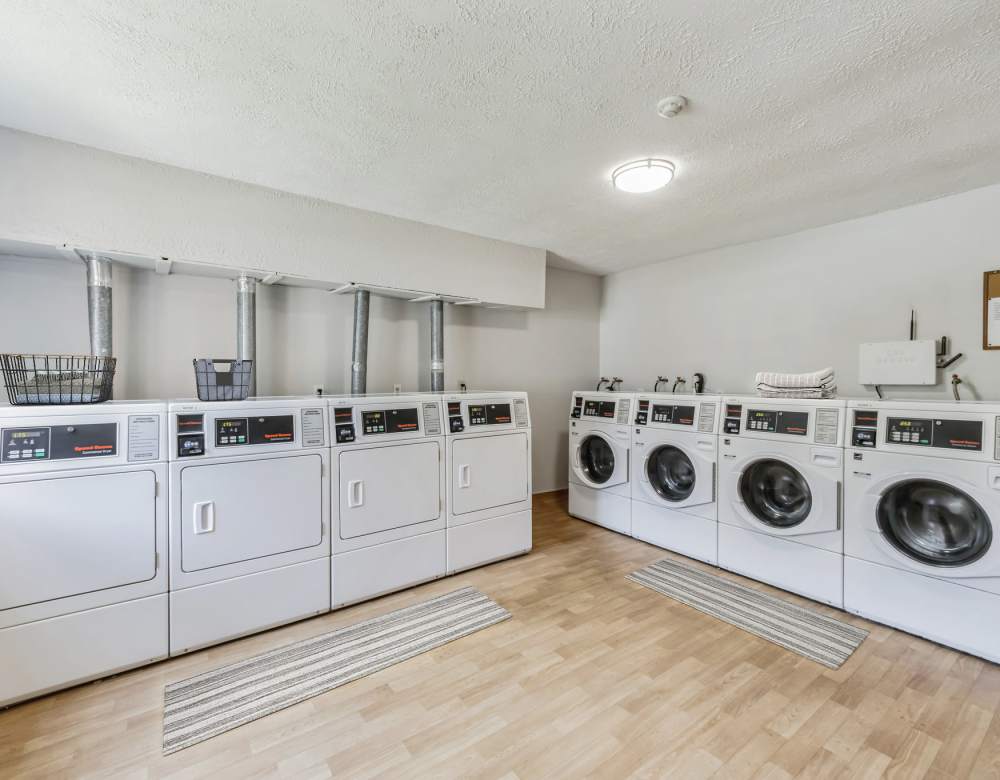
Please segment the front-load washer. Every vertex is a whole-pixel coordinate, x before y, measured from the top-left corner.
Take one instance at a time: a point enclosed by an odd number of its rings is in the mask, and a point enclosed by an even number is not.
[[[850,431],[845,467],[845,608],[849,611],[1000,663],[1000,634],[995,630],[1000,614],[1000,404],[899,401],[852,401],[848,408]]]
[[[718,538],[716,496],[718,441],[719,396],[699,394],[637,393],[631,445],[635,468],[630,482],[632,499],[631,516],[633,537],[711,564],[716,564]]]
[[[452,573],[528,552],[532,545],[531,470],[531,430],[527,394],[523,392],[482,392],[467,394],[445,395],[444,400],[446,414],[447,572]]]
[[[724,396],[719,449],[718,562],[721,567],[834,606],[843,605],[843,535],[841,505],[845,401],[833,399],[768,399],[751,396]]]
[[[0,702],[1,706],[167,657],[167,523],[166,404],[153,402],[108,402],[90,406],[0,407]]]
[[[445,451],[440,395],[418,394],[414,395],[354,396],[329,399],[332,431],[331,483],[333,535],[332,544],[332,604],[336,608],[444,576],[446,571]]]
[[[326,405],[324,399],[262,398],[222,402],[176,401],[169,404],[170,446],[170,651],[172,656],[330,610],[329,584],[329,451],[326,438]]]
[[[630,440],[630,416],[634,402],[634,393],[602,391],[575,391],[571,397],[569,428],[569,514],[623,534],[631,535]]]

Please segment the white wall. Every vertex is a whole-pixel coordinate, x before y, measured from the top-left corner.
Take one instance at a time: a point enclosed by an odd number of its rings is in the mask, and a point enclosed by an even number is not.
[[[964,377],[963,396],[1000,401],[1000,352],[982,351],[982,272],[1000,268],[1000,185],[787,236],[706,252],[605,277],[601,316],[600,354],[601,374],[625,377],[625,387],[651,387],[657,374],[689,376],[698,370],[706,375],[709,390],[751,392],[756,370],[807,371],[831,365],[838,371],[840,395],[872,395],[857,383],[858,346],[861,342],[906,339],[911,306],[917,310],[918,338],[950,337],[954,350],[966,356],[938,377],[943,381],[935,387],[886,388],[893,397],[922,396],[951,397],[950,378],[954,371]]]
[[[531,307],[543,306],[546,251],[463,233],[88,148],[0,127],[0,238],[51,245],[67,244],[84,248],[275,271],[335,282],[359,282],[464,296],[502,304]]]
[[[599,277],[549,268],[547,275],[545,309],[517,311],[447,306],[445,320],[446,388],[455,389],[461,380],[474,389],[523,389],[529,392],[534,428],[534,489],[539,492],[566,486],[567,399],[572,390],[593,383],[598,363]],[[115,388],[117,398],[188,397],[195,394],[191,360],[196,357],[232,357],[235,345],[235,287],[231,281],[187,276],[163,276],[116,266],[114,272],[113,315],[115,354],[120,359]],[[258,390],[260,394],[308,394],[319,384],[332,394],[349,389],[353,298],[300,288],[258,286]],[[0,258],[0,307],[4,324],[0,331],[0,352],[86,353],[89,348],[84,264],[56,260]],[[368,392],[391,392],[397,382],[407,391],[429,388],[429,307],[372,296],[371,303]]]

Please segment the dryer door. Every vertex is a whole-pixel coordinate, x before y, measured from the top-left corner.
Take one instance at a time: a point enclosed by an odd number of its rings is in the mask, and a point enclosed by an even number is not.
[[[452,461],[451,490],[452,512],[457,515],[504,506],[524,501],[528,498],[528,484],[529,472],[527,435],[522,434],[455,439],[451,444]]]
[[[187,573],[318,546],[323,539],[322,460],[318,454],[310,454],[201,465],[186,467],[181,471],[181,569]]]
[[[436,520],[441,516],[440,469],[440,444],[436,441],[423,441],[415,443],[350,449],[339,452],[339,483],[340,537],[345,540]]]
[[[675,443],[662,443],[654,446],[644,460],[639,477],[647,483],[659,499],[669,506],[680,508],[710,503],[714,500],[714,449],[710,446],[713,457],[707,458],[701,453]]]
[[[573,454],[573,467],[579,479],[586,485],[597,488],[607,488],[625,483],[628,478],[627,450],[619,446],[608,435],[598,431],[583,432]]]
[[[150,470],[49,478],[25,478],[0,481],[0,610],[146,581],[156,576],[156,474]]]
[[[975,498],[955,485],[927,478],[916,478],[899,481],[883,492],[876,508],[876,515],[878,526],[884,537],[895,549],[914,562],[936,567],[961,567],[970,565],[984,556],[991,546],[993,534],[989,514]]]

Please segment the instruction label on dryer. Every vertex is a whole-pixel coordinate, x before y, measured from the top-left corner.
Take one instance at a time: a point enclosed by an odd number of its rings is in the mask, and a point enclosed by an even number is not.
[[[129,415],[128,420],[128,429],[127,460],[131,462],[154,461],[159,457],[159,417],[155,415]]]
[[[302,438],[304,447],[321,447],[325,445],[325,420],[322,408],[309,408],[302,410],[301,416]]]

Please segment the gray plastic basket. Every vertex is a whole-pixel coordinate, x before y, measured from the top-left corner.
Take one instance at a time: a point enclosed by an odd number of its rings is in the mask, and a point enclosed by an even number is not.
[[[249,396],[253,366],[253,360],[217,359],[193,359],[198,399],[204,401],[219,401],[244,400]]]

